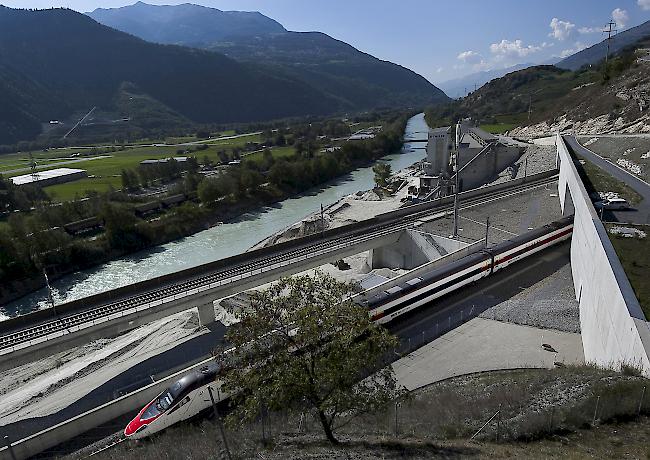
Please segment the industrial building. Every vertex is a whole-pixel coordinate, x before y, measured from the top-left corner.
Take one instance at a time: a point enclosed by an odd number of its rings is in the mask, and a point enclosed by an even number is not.
[[[429,130],[427,149],[427,160],[430,165],[430,169],[426,171],[432,175],[437,176],[446,175],[449,171],[450,154],[453,148],[452,126],[446,126]]]
[[[151,159],[147,159],[140,162],[140,165],[145,166],[157,165],[164,164],[172,160],[178,163],[183,163],[183,164],[187,163],[188,159],[188,157],[173,157],[173,158]]]
[[[458,167],[460,171],[459,181],[461,191],[481,186],[498,175],[503,170],[517,160],[521,155],[523,150],[520,146],[509,143],[479,128],[463,124],[461,128],[461,134],[458,149]]]
[[[455,178],[455,167],[460,171],[458,183],[460,191],[478,187],[492,180],[502,171],[517,160],[523,152],[522,147],[510,141],[500,138],[467,123],[463,123],[459,127],[457,153],[455,149],[456,127],[449,126],[430,129],[428,134],[427,159],[423,164],[421,170],[409,187],[407,196],[409,200],[426,200],[446,195],[453,193]]]
[[[57,168],[50,170],[38,171],[33,173],[17,176],[10,178],[14,185],[19,186],[30,184],[36,184],[43,187],[79,180],[87,177],[87,171],[78,169],[66,168]]]

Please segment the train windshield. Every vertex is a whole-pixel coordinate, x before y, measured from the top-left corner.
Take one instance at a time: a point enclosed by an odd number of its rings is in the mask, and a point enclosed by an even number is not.
[[[156,403],[150,404],[147,408],[143,413],[140,418],[142,420],[148,420],[153,418],[159,415],[161,412],[158,407],[158,401],[154,402]]]
[[[171,406],[174,401],[174,397],[172,395],[170,391],[166,391],[158,400],[156,404],[160,409],[161,411],[165,411],[166,410]]]

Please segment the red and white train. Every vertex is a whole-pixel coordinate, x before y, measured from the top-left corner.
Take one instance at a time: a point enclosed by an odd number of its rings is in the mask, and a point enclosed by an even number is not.
[[[573,230],[573,216],[557,221],[480,252],[469,255],[447,265],[409,279],[371,296],[360,296],[355,300],[368,308],[371,318],[378,323],[385,324],[438,298],[487,276],[533,254],[570,238]],[[143,408],[124,430],[124,435],[131,439],[139,439],[160,431],[181,421],[190,419],[212,406],[209,387],[218,402],[219,398],[220,386],[216,380],[220,369],[218,364],[213,363],[182,377]]]
[[[212,396],[217,402],[220,398],[220,386],[216,380],[221,366],[215,363],[211,363],[183,377],[170,386],[142,409],[138,414],[127,426],[123,432],[126,437],[132,439],[140,439],[160,431],[181,421],[191,419],[212,405],[212,401],[209,388],[212,390]]]

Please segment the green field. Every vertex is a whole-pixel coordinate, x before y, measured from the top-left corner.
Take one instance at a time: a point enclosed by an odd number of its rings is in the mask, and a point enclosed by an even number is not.
[[[277,147],[272,149],[272,154],[274,159],[277,159],[290,156],[295,153],[295,149],[292,147]],[[246,159],[246,160],[250,160],[257,163],[262,161],[263,157],[263,151],[259,151],[242,157]]]
[[[64,167],[76,168],[86,170],[89,176],[94,177],[44,188],[54,201],[65,201],[85,196],[87,191],[105,192],[111,187],[118,189],[122,187],[120,174],[123,169],[132,169],[137,167],[141,161],[148,159],[158,159],[176,156],[196,156],[200,163],[207,156],[212,162],[219,162],[218,151],[225,150],[230,154],[234,147],[242,147],[248,142],[261,142],[261,135],[251,135],[233,139],[212,139],[204,141],[208,148],[204,150],[196,150],[196,146],[165,146],[161,147],[135,146],[113,152],[106,152],[99,148],[93,156],[110,156],[110,158],[99,158],[60,165]],[[62,149],[53,149],[46,152],[40,151],[32,152],[37,164],[55,167],[60,163],[85,157],[70,158],[70,154],[82,152],[89,155],[90,150],[77,147],[71,147]],[[29,153],[14,153],[0,156],[0,172],[16,169],[29,167]],[[278,150],[274,155],[283,156],[289,155],[293,150],[290,146]],[[6,178],[29,173],[29,171],[6,174]]]

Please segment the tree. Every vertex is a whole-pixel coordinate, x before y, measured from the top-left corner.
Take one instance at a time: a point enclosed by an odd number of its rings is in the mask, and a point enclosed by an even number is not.
[[[140,183],[138,175],[132,170],[126,169],[122,169],[121,174],[122,187],[128,191],[132,191],[136,190],[140,187]]]
[[[206,139],[210,137],[210,132],[206,129],[199,129],[196,133],[196,137],[199,139]]]
[[[392,173],[392,169],[390,164],[382,163],[377,163],[373,168],[373,172],[376,174],[374,179],[377,186],[384,187],[388,184],[388,180]]]
[[[240,177],[241,191],[244,194],[247,190],[252,190],[259,186],[264,181],[264,177],[258,172],[247,168],[242,168]]]
[[[132,250],[140,248],[146,245],[146,237],[140,233],[136,226],[137,220],[132,211],[128,210],[121,206],[106,203],[103,207],[100,216],[103,220],[106,231],[106,238],[112,248],[123,250]]]
[[[282,279],[271,287],[252,296],[250,308],[238,313],[241,322],[229,329],[224,340],[236,348],[234,352],[223,355],[225,390],[235,395],[236,405],[228,420],[231,424],[254,420],[264,409],[304,411],[306,406],[315,412],[329,441],[337,444],[334,434],[343,414],[351,416],[381,407],[399,394],[391,366],[381,368],[381,357],[396,346],[397,340],[382,327],[371,322],[367,309],[351,301],[350,296],[357,290],[354,285],[337,281],[330,276],[318,272],[313,276],[302,276]]]

